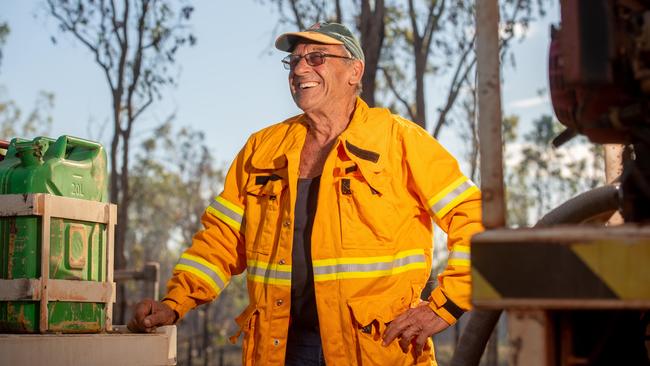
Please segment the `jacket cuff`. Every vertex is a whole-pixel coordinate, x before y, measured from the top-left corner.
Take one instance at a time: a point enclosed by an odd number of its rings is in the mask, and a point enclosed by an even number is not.
[[[183,318],[185,314],[195,306],[192,300],[187,300],[183,302],[178,299],[173,293],[168,293],[168,294],[160,301],[170,307],[177,315],[177,321]]]
[[[429,299],[429,306],[433,311],[450,325],[452,325],[466,312],[444,294],[442,290],[439,287],[433,290]]]

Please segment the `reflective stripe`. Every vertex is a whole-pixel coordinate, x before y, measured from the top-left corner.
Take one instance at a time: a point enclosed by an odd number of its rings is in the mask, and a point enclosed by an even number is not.
[[[393,275],[416,269],[422,269],[427,267],[425,255],[421,249],[400,252],[393,256],[349,258],[338,258],[313,261],[314,281],[323,281],[360,278],[374,278]]]
[[[449,255],[448,264],[455,266],[471,266],[471,261],[470,246],[457,244],[452,247],[452,251],[450,251]]]
[[[247,263],[247,276],[248,280],[255,282],[269,284],[291,286],[291,265],[271,264],[264,262],[249,260]]]
[[[208,262],[204,259],[187,253],[183,253],[178,263],[173,269],[177,270],[189,272],[197,276],[202,279],[211,286],[213,290],[218,294],[223,290],[227,281],[224,273],[219,268]]]
[[[217,196],[213,202],[206,209],[206,211],[217,217],[227,224],[239,231],[240,231],[244,213],[243,209],[230,202],[221,196]]]
[[[431,210],[438,219],[442,219],[448,212],[473,193],[478,192],[478,188],[468,178],[461,176],[440,192],[428,201]]]

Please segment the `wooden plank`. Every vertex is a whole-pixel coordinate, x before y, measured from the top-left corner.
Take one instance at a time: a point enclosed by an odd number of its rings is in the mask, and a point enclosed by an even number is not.
[[[34,194],[8,194],[4,195],[0,195],[0,217],[15,216],[38,215],[42,215],[43,211],[42,206],[43,198]]]
[[[106,208],[110,204],[99,202],[73,198],[50,195],[44,195],[47,202],[47,209],[51,217],[64,218],[75,220],[104,223],[109,223],[109,218]]]
[[[84,281],[68,280],[63,280],[49,279],[49,301],[62,301],[85,302],[94,302],[111,303],[115,301],[115,284],[107,282]]]
[[[108,217],[108,221],[106,225],[107,237],[107,242],[105,246],[106,250],[105,256],[106,260],[106,275],[107,273],[106,281],[112,283],[114,280],[114,250],[115,230],[115,226],[117,223],[117,205],[111,204],[105,208]],[[116,301],[114,297],[112,301],[106,302],[105,309],[106,309],[105,316],[105,325],[106,331],[112,331],[112,321],[113,303]],[[113,292],[115,293],[115,288]]]
[[[40,293],[39,289],[40,285],[40,281],[36,279],[21,278],[9,280],[0,279],[0,301],[30,300],[40,300]]]
[[[75,220],[103,223],[108,223],[110,212],[108,208],[111,204],[106,203],[40,193],[34,193],[32,194],[16,194],[0,195],[0,216],[9,216],[44,215],[44,206],[46,206],[50,216]]]
[[[49,325],[48,308],[48,294],[50,254],[50,224],[51,222],[50,217],[47,212],[47,199],[44,202],[44,214],[41,220],[41,258],[40,301],[40,310],[39,329],[41,333],[45,333],[48,329]]]
[[[166,326],[158,328],[157,332],[150,334],[122,333],[116,332],[101,334],[32,334],[28,335],[10,334],[0,334],[0,365],[46,365],[50,366],[79,365],[111,366],[116,365],[130,366],[141,365],[176,365],[176,326]],[[120,332],[124,329],[122,325]]]

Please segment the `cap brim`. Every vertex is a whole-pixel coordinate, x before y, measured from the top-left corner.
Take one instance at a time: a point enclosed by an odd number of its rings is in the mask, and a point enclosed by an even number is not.
[[[339,45],[343,45],[344,43],[334,38],[321,33],[313,32],[309,32],[295,32],[285,33],[281,35],[276,39],[275,44],[276,48],[282,51],[291,52],[298,40],[303,39],[323,44]]]

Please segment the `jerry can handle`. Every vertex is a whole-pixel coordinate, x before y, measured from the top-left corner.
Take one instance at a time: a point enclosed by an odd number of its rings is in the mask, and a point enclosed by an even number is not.
[[[100,150],[102,147],[102,145],[96,142],[91,141],[76,137],[64,135],[57,139],[53,149],[54,151],[54,156],[60,158],[64,158],[68,146],[72,147],[77,146],[87,148],[93,150]]]

